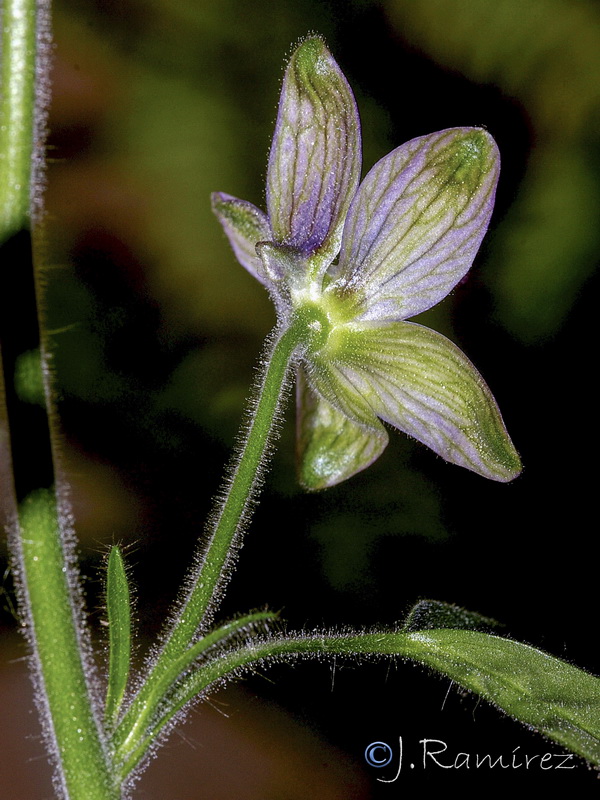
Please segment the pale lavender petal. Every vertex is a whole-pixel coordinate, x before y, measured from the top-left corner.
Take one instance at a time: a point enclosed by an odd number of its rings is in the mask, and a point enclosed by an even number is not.
[[[511,480],[521,471],[520,460],[511,441],[494,398],[480,374],[462,352],[445,337],[425,327],[407,322],[399,322],[380,327],[368,327],[363,330],[356,329],[346,338],[345,357],[340,353],[335,365],[341,383],[351,381],[356,391],[380,418],[425,444],[445,459],[489,478],[503,482]]]
[[[332,268],[335,291],[353,299],[358,319],[382,322],[409,318],[431,307],[445,297],[470,268],[487,228],[492,211],[499,172],[499,154],[495,142],[485,130],[476,128],[455,128],[417,138],[397,148],[373,167],[361,185],[350,208],[344,230],[339,265]]]
[[[301,43],[291,57],[284,78],[275,132],[269,159],[267,182],[267,209],[276,242],[299,249],[305,254],[318,253],[329,262],[338,254],[344,218],[358,184],[361,163],[360,126],[357,108],[352,92],[339,67],[320,38],[312,37]]]
[[[241,200],[224,193],[216,192],[211,195],[212,208],[222,225],[238,261],[258,280],[266,286],[270,286],[270,279],[264,271],[262,262],[255,247],[259,242],[271,239],[272,235],[266,215],[254,205],[246,201]]]
[[[326,352],[320,352],[313,355],[303,363],[308,381],[312,389],[340,413],[351,421],[362,430],[382,436],[385,431],[372,407],[359,389],[359,380],[352,369],[344,369],[348,362],[330,358]]]

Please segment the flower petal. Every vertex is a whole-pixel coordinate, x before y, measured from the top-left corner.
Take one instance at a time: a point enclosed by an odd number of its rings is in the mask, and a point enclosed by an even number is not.
[[[302,485],[311,490],[327,488],[343,481],[371,465],[385,449],[389,437],[382,427],[376,432],[358,426],[319,395],[311,389],[303,371],[300,367],[297,378],[297,455],[299,478]]]
[[[455,128],[417,138],[397,148],[373,167],[361,185],[350,208],[344,230],[339,264],[335,269],[335,291],[354,298],[359,319],[383,322],[406,319],[431,307],[445,297],[470,268],[487,228],[492,211],[499,172],[499,154],[495,142],[485,130],[476,128]]]
[[[401,322],[355,331],[346,341],[345,354],[337,358],[336,369],[348,380],[352,380],[356,388],[380,418],[427,445],[446,460],[498,481],[508,482],[521,472],[520,460],[507,432],[497,405],[482,377],[462,352],[445,337],[425,327],[410,322]]]
[[[348,207],[357,187],[361,168],[359,116],[353,94],[341,70],[320,38],[312,37],[302,42],[292,55],[284,77],[275,132],[269,159],[267,182],[267,208],[276,242],[300,249],[304,254],[317,253],[323,256],[322,263],[328,263],[338,254],[343,223]]]
[[[269,286],[270,280],[265,274],[262,262],[256,250],[257,243],[271,239],[272,235],[266,215],[262,211],[252,204],[221,192],[216,192],[211,195],[212,208],[222,225],[238,261],[258,280],[265,285]]]

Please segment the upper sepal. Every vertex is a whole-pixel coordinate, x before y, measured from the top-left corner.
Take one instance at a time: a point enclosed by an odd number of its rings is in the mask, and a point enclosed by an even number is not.
[[[312,37],[303,41],[295,50],[285,72],[273,142],[270,153],[267,178],[267,207],[275,241],[296,248],[326,265],[338,254],[344,219],[359,181],[361,164],[360,123],[354,96],[343,74],[320,37]]]
[[[356,318],[381,323],[407,319],[431,307],[444,298],[469,270],[486,231],[492,211],[501,160],[494,139],[485,130],[477,128],[454,128],[414,139],[395,149],[372,168],[362,183],[350,207],[343,234],[339,264],[331,269],[335,291],[354,299]]]

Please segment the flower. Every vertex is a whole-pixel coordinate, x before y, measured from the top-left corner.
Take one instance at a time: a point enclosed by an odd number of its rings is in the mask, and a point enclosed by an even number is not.
[[[490,221],[499,171],[499,153],[493,138],[481,128],[454,128],[413,139],[382,158],[359,185],[361,162],[360,123],[354,96],[342,72],[319,36],[301,41],[291,57],[285,73],[267,172],[267,215],[252,204],[223,193],[213,194],[213,207],[241,264],[270,291],[282,329],[302,316],[310,334],[299,357],[297,391],[299,476],[306,488],[317,489],[336,484],[373,463],[389,441],[382,420],[412,436],[446,459],[494,480],[507,482],[520,473],[521,465],[492,394],[476,369],[456,346],[436,332],[406,320],[440,302],[468,272]]]

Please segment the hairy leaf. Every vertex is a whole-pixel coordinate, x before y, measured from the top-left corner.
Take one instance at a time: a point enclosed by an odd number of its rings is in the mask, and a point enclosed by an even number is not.
[[[131,644],[131,616],[129,587],[120,547],[114,546],[109,554],[106,589],[106,598],[109,632],[109,669],[105,713],[106,722],[112,727],[116,722],[126,689],[130,666]]]

